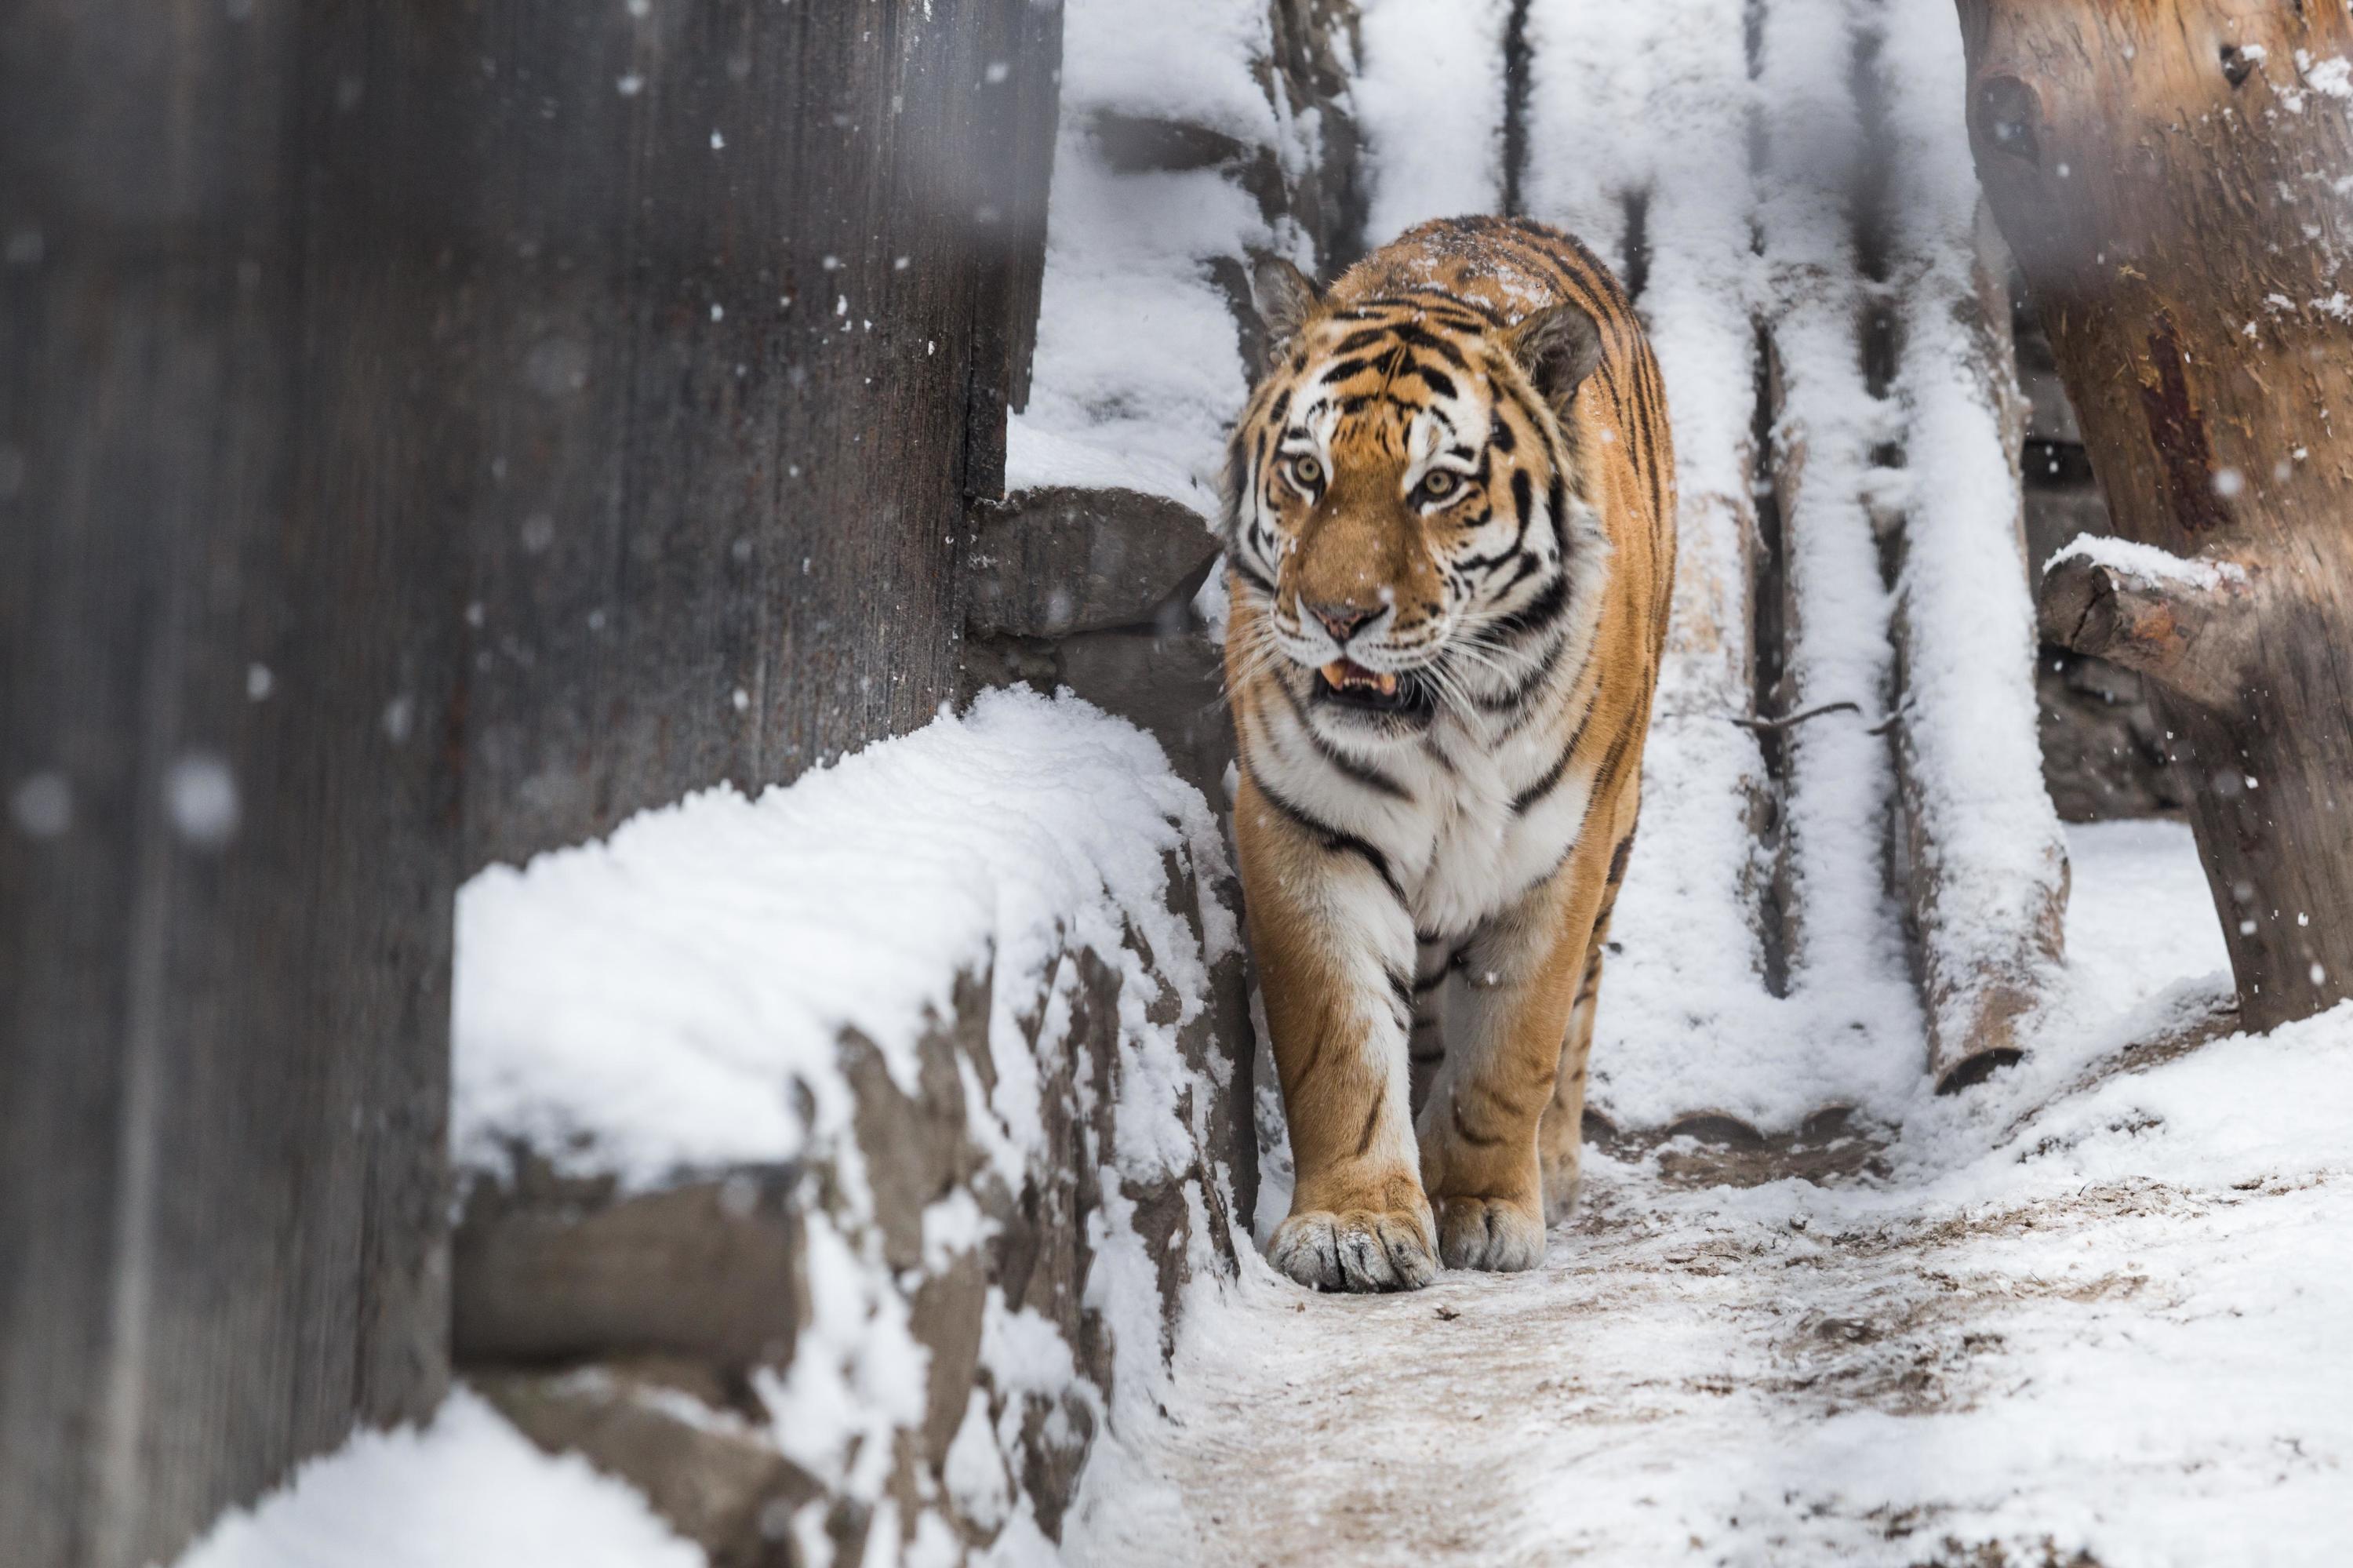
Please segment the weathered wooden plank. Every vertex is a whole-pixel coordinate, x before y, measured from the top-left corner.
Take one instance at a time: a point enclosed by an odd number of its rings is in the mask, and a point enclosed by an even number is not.
[[[380,124],[338,65],[361,49],[357,17],[216,6],[161,27],[143,6],[30,0],[0,29],[0,778],[10,809],[0,829],[0,1503],[13,1563],[114,1568],[167,1558],[224,1503],[250,1496],[361,1419],[388,1421],[429,1409],[445,1376],[442,1163],[450,903],[458,869],[454,652],[465,558],[432,502],[444,483],[430,302],[438,289],[418,223],[376,199]]]
[[[954,692],[965,503],[1001,490],[1006,401],[1025,391],[1051,150],[1060,13],[1017,0],[961,6],[657,5],[644,11],[514,0],[470,13],[452,31],[411,27],[417,59],[402,90],[444,101],[450,161],[482,169],[464,246],[450,262],[449,331],[475,344],[457,394],[481,401],[489,486],[464,514],[478,542],[468,796],[470,862],[512,859],[605,831],[628,812],[725,779],[756,789],[879,736],[921,724]]]

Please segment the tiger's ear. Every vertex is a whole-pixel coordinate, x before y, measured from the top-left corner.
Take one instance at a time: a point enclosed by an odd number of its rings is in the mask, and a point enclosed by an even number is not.
[[[1297,336],[1324,307],[1312,279],[1293,263],[1282,257],[1270,256],[1258,262],[1251,278],[1253,303],[1262,327],[1264,357],[1270,364],[1279,350]]]
[[[1583,382],[1599,365],[1603,351],[1599,327],[1590,313],[1573,302],[1566,302],[1531,313],[1511,329],[1510,343],[1514,357],[1529,377],[1536,391],[1556,409],[1566,408]]]

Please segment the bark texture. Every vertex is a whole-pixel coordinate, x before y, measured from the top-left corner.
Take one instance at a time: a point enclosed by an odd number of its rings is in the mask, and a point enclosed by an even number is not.
[[[2260,1029],[2316,1012],[2353,994],[2353,535],[2345,520],[2353,477],[2353,435],[2335,431],[2332,415],[2353,405],[2353,317],[2343,292],[2353,213],[2335,183],[2353,172],[2353,122],[2328,63],[2353,53],[2353,23],[2342,7],[2253,0],[1959,0],[1968,61],[1970,132],[1985,188],[2035,296],[2119,535],[2189,558],[2243,569],[2123,576],[2076,562],[2046,583],[2044,633],[2148,676],[2176,761],[2195,790],[2189,812],[2229,942],[2245,1022]]]

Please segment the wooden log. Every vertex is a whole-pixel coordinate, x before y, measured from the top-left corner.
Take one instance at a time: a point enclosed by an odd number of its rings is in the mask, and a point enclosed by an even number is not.
[[[132,1568],[168,1560],[224,1506],[251,1498],[352,1427],[427,1414],[446,1381],[445,1121],[452,898],[459,874],[457,653],[467,560],[442,503],[458,451],[438,387],[449,348],[434,335],[436,207],[399,210],[376,182],[386,122],[368,106],[363,8],[209,5],[159,20],[128,0],[26,0],[0,21],[0,1555],[25,1568]]]
[[[2181,571],[2148,570],[2078,555],[2059,557],[2044,575],[2037,611],[2044,641],[2152,677],[2187,699],[2220,708],[2233,702],[2252,662],[2253,633],[2263,611],[2255,601],[2260,569],[2237,561],[2212,558],[2183,563]]]
[[[1988,196],[2029,281],[2119,534],[2179,556],[2263,565],[2243,595],[2125,581],[2086,567],[2060,573],[2045,608],[2060,622],[2081,601],[2071,635],[2102,639],[2147,668],[2176,760],[2197,788],[2191,814],[2249,1026],[2265,1029],[2353,997],[2353,669],[2342,652],[2353,641],[2353,426],[2340,433],[2332,418],[2353,404],[2353,333],[2338,286],[2353,226],[2332,185],[2353,167],[2353,128],[2319,63],[2353,54],[2353,21],[2341,7],[2230,0],[1961,0],[1972,143]]]

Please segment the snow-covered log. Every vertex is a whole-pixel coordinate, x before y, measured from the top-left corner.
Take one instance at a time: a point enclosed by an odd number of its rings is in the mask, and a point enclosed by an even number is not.
[[[2228,586],[2085,561],[2064,563],[2048,587],[2046,623],[2105,645],[2152,677],[2153,695],[2195,790],[2192,815],[2248,1022],[2268,1028],[2353,995],[2353,536],[2346,529],[2353,437],[2334,429],[2334,415],[2353,406],[2353,310],[2345,289],[2353,228],[2344,179],[2353,164],[2353,17],[2340,5],[1961,0],[1968,111],[1978,174],[2032,290],[2120,535],[2178,557],[2260,567]]]
[[[1959,99],[1962,58],[1935,0],[1886,0],[1877,8],[1876,63],[1885,122],[1887,305],[1894,313],[1893,386],[1905,466],[1894,635],[1899,668],[1894,734],[1903,808],[1903,884],[1916,948],[1931,1073],[1941,1087],[1956,1088],[2018,1058],[2059,974],[2069,873],[2058,816],[2043,783],[2037,716],[2034,618],[2023,557],[2020,453],[2025,418],[2011,339],[2007,254],[1985,214],[1968,156]]]
[[[2228,557],[2184,558],[2121,539],[2085,537],[2054,556],[2045,569],[2038,607],[2043,640],[2149,676],[2185,697],[2218,707],[2233,700],[2256,652],[2254,642],[2263,609],[2255,600],[2262,568]]]

